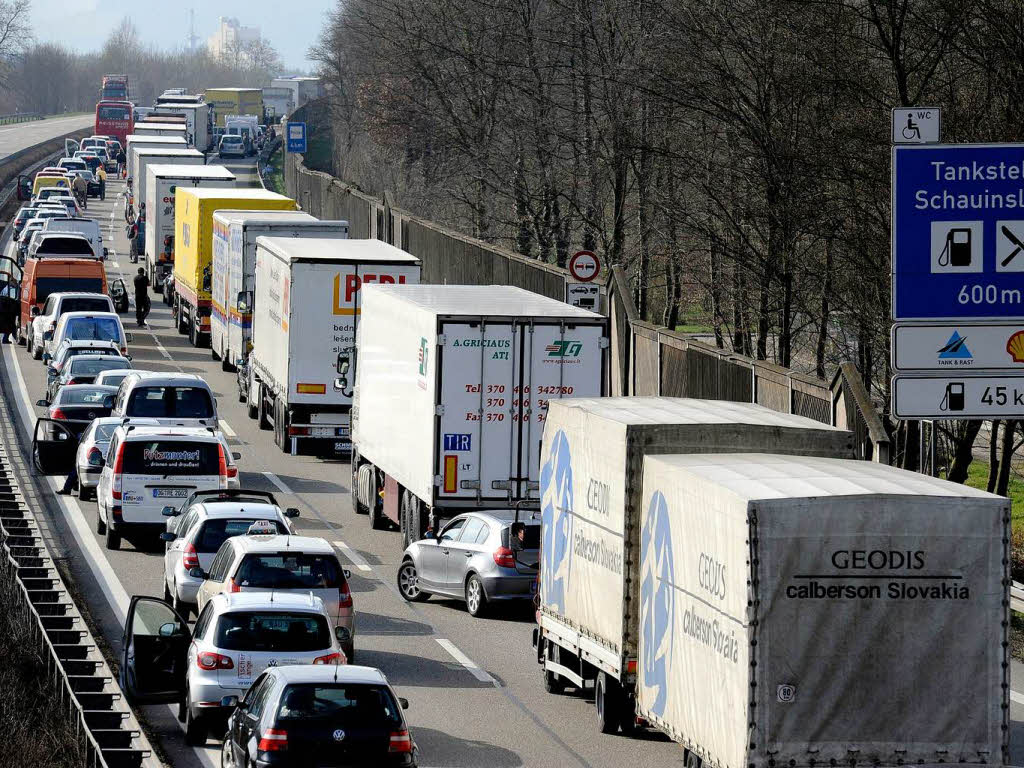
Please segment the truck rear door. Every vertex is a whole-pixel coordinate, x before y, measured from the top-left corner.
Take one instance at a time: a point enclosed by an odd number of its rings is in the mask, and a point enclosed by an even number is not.
[[[438,433],[438,465],[436,473],[442,478],[437,493],[438,500],[477,499],[507,502],[511,490],[509,484],[513,466],[514,426],[512,405],[515,371],[516,324],[510,323],[453,322],[442,325],[445,342],[440,348],[440,402],[443,406]]]
[[[513,392],[513,420],[519,427],[513,434],[513,459],[512,490],[516,499],[539,499],[539,458],[548,401],[565,397],[599,397],[602,393],[604,342],[604,328],[600,325],[574,325],[555,322],[524,324],[521,329],[515,364],[517,384]]]

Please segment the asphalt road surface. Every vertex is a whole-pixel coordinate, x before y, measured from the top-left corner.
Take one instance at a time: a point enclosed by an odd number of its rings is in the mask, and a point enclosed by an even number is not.
[[[401,599],[394,584],[402,549],[398,532],[371,531],[368,516],[356,516],[350,508],[348,463],[283,455],[238,402],[234,374],[224,373],[207,349],[195,349],[173,329],[169,309],[154,295],[147,327],[135,327],[134,307],[122,317],[126,330],[135,334],[130,350],[135,368],[196,373],[204,377],[216,392],[223,430],[242,457],[238,463],[243,486],[274,492],[282,506],[299,506],[298,532],[329,539],[352,572],[351,584],[357,615],[356,662],[381,668],[410,706],[407,714],[423,767],[476,768],[603,766],[681,766],[683,750],[654,731],[632,738],[599,734],[593,705],[579,697],[545,694],[531,645],[533,614],[528,606],[484,619],[472,619],[460,603],[437,599],[413,606]],[[162,595],[163,543],[158,541],[125,541],[120,552],[108,552],[95,532],[96,503],[52,496],[54,546],[67,557],[80,588],[114,653],[120,653],[123,616],[130,594]],[[27,433],[31,421],[44,410],[32,404],[45,393],[45,369],[19,346],[2,347],[6,396],[19,407],[19,428]],[[219,765],[219,741],[211,740],[206,749],[194,750],[184,745],[183,734],[168,706],[144,706],[141,713],[151,727],[150,738],[175,766]],[[90,201],[87,213],[103,223],[104,241],[112,249],[107,265],[108,277],[123,277],[128,285],[137,267],[129,262],[124,231],[122,183],[111,183],[105,202]],[[257,183],[249,163],[228,165]],[[48,497],[60,480],[52,479],[46,486]]]
[[[0,160],[13,153],[25,148],[80,129],[87,128],[95,124],[95,119],[92,114],[65,117],[57,117],[34,121],[0,126]]]

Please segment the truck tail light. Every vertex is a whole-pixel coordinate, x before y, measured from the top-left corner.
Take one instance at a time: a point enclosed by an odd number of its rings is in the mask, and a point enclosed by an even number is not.
[[[183,550],[182,557],[182,563],[183,567],[186,572],[193,568],[197,568],[201,567],[197,551],[192,543],[187,543]]]
[[[514,554],[511,549],[501,546],[493,552],[493,560],[498,566],[506,568],[515,568],[515,559]]]
[[[230,657],[214,652],[202,652],[197,655],[197,665],[201,670],[234,669],[233,661]]]
[[[257,751],[267,752],[287,750],[288,745],[287,738],[287,731],[280,729],[268,728],[263,734],[258,743]]]
[[[300,436],[308,436],[312,430],[308,427],[289,426],[287,429],[287,433],[289,437]]]
[[[388,752],[393,753],[412,753],[412,740],[408,730],[403,730],[392,731],[390,735]]]

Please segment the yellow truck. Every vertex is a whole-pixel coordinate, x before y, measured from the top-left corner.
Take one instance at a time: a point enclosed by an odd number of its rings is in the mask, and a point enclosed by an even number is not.
[[[205,101],[212,106],[215,114],[215,125],[221,127],[225,126],[225,115],[252,115],[256,117],[258,124],[262,124],[264,120],[264,106],[262,89],[256,88],[212,88],[205,91]]]
[[[213,214],[220,210],[240,210],[253,211],[282,210],[291,211],[297,208],[295,201],[285,196],[258,188],[200,188],[178,188],[175,195],[174,288],[172,305],[178,332],[188,335],[193,346],[200,347],[209,343],[210,329],[214,221]]]

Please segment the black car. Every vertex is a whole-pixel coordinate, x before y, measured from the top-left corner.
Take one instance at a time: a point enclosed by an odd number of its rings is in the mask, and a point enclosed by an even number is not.
[[[100,371],[127,368],[132,368],[131,363],[124,358],[112,356],[84,355],[77,355],[68,359],[56,377],[48,384],[47,399],[54,402],[59,391],[64,385],[93,384]]]
[[[62,472],[53,472],[52,467],[70,467],[74,460],[79,438],[95,418],[110,416],[118,388],[85,384],[63,386],[58,392],[54,401],[38,400],[36,405],[49,408],[47,415],[37,419],[33,437],[33,461],[36,468],[41,474],[66,474],[66,469]]]
[[[416,747],[402,713],[409,703],[396,695],[380,669],[362,666],[302,665],[269,668],[256,679],[240,703],[235,697],[225,697],[223,706],[237,705],[229,720],[222,750],[222,767],[233,768],[255,765],[277,768],[323,765],[336,766],[402,766],[407,768],[416,766]]]

